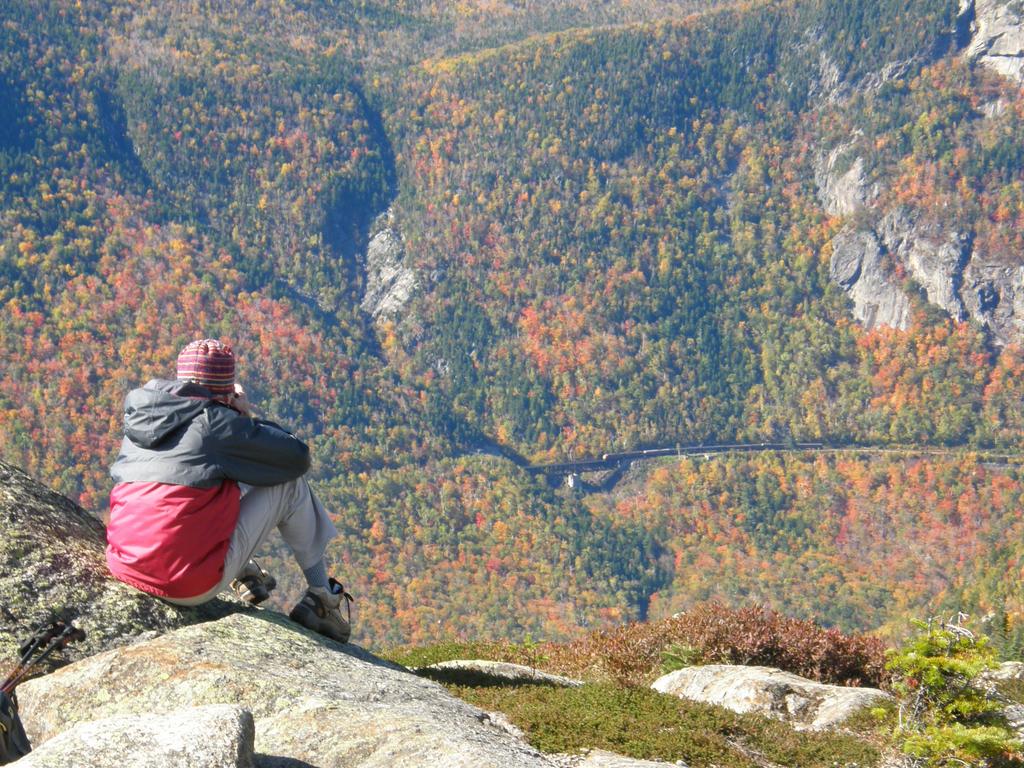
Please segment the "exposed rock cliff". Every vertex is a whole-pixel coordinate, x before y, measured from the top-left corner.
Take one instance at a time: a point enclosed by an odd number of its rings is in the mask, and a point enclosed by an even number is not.
[[[965,270],[972,256],[972,238],[961,232],[927,232],[918,223],[912,212],[900,207],[881,214],[869,208],[879,193],[877,183],[868,183],[863,157],[856,155],[853,142],[839,146],[819,158],[815,168],[815,179],[821,204],[830,215],[848,217],[861,213],[859,225],[848,225],[833,239],[829,274],[851,297],[855,318],[868,329],[883,325],[904,330],[909,326],[911,305],[892,269],[900,263],[925,291],[930,300],[959,322],[970,316],[961,293],[965,280]],[[874,225],[865,224],[873,217],[879,217]]]
[[[415,273],[404,264],[404,243],[396,225],[393,210],[389,209],[377,219],[372,229],[373,234],[368,245],[365,262],[366,276],[366,288],[360,307],[375,319],[387,319],[399,313],[408,302],[417,285]]]
[[[865,171],[864,158],[855,154],[853,142],[838,146],[819,158],[814,169],[815,181],[818,187],[820,199],[826,211],[831,215],[844,216],[853,214],[878,195],[878,184],[869,184]]]
[[[829,214],[854,219],[832,242],[831,276],[850,296],[855,318],[869,329],[881,325],[905,329],[909,322],[910,302],[894,272],[898,266],[922,288],[928,300],[958,321],[972,320],[987,329],[993,342],[999,346],[1024,339],[1024,266],[1003,263],[976,249],[972,232],[923,224],[918,214],[901,206],[885,210],[876,207],[880,189],[865,170],[865,160],[858,152],[855,139],[822,153],[815,166],[815,179],[821,204]],[[1019,0],[964,0],[957,24],[970,34],[960,40],[965,56],[1018,82],[1024,82],[1024,3]],[[985,106],[978,118],[993,119],[1001,115],[1006,106],[997,100]]]
[[[847,226],[833,239],[830,272],[832,279],[846,291],[853,303],[853,314],[867,329],[883,325],[905,330],[909,326],[911,303],[893,273],[897,264],[922,288],[929,301],[942,309],[956,321],[971,320],[987,330],[993,342],[999,346],[1024,340],[1024,266],[1000,262],[975,249],[972,234],[954,229],[934,229],[921,224],[914,212],[898,207],[883,213],[874,225]]]
[[[972,255],[972,241],[969,235],[955,231],[942,231],[932,234],[919,227],[912,213],[902,208],[896,208],[885,215],[878,226],[878,232],[887,251],[908,269],[909,273],[925,291],[929,301],[946,311],[954,320],[962,321],[968,318],[960,293],[963,284],[964,270]]]
[[[884,325],[904,330],[909,326],[911,305],[908,297],[899,286],[892,273],[892,263],[887,259],[878,235],[871,229],[858,229],[851,225],[843,229],[831,242],[830,275],[846,292],[852,300],[854,317],[868,329]],[[877,184],[869,184],[863,157],[856,155],[854,142],[848,142],[819,157],[815,167],[815,179],[821,204],[829,214],[835,216],[850,216],[862,210],[879,195]]]
[[[965,4],[968,9],[973,5],[972,37],[964,55],[976,60],[982,65],[1019,82],[1024,82],[1024,3],[1017,0],[968,0]]]
[[[852,299],[854,316],[868,329],[883,325],[901,329],[909,327],[911,306],[908,297],[894,284],[879,241],[874,232],[858,231],[848,227],[833,239],[830,272],[831,278],[842,287]]]

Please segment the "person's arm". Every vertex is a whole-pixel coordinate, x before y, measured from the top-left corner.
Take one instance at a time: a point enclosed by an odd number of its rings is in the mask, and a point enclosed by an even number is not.
[[[209,421],[209,451],[226,476],[237,481],[257,486],[270,486],[293,480],[305,474],[310,465],[310,453],[307,445],[273,422],[252,418],[228,407],[212,407],[205,412]]]

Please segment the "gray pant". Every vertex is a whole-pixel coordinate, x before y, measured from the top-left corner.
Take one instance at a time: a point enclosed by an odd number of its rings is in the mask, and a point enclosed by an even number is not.
[[[206,602],[228,586],[238,575],[255,552],[276,527],[291,550],[300,568],[305,569],[315,565],[324,555],[327,543],[337,535],[337,530],[319,501],[303,477],[280,485],[259,487],[239,484],[242,492],[239,517],[228,548],[222,580],[207,592],[196,597],[165,599],[177,605],[192,606]]]

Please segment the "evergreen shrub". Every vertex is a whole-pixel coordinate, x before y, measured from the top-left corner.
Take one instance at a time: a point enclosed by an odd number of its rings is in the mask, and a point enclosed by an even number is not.
[[[891,652],[888,667],[895,675],[893,690],[902,697],[897,735],[904,753],[914,758],[920,768],[937,768],[941,766],[968,765],[984,768],[1004,768],[1023,765],[1022,743],[1007,724],[1002,704],[980,678],[983,672],[996,667],[995,654],[984,635],[977,635],[964,626],[962,615],[954,621],[939,623],[917,622],[920,632],[897,651]]]

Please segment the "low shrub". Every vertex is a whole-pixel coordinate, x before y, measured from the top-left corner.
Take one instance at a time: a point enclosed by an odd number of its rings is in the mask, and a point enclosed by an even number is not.
[[[643,684],[666,671],[688,665],[714,663],[773,666],[817,681],[833,684],[884,686],[889,678],[886,668],[885,646],[879,639],[864,635],[848,635],[834,629],[825,629],[811,622],[790,618],[763,607],[731,609],[717,603],[705,603],[672,618],[657,622],[629,625],[595,632],[578,641],[544,649],[550,659],[577,676],[587,671],[602,673],[621,683]]]
[[[696,664],[719,663],[773,666],[817,681],[834,684],[884,686],[889,679],[883,642],[865,635],[848,635],[834,629],[825,629],[809,621],[791,619],[764,607],[730,609],[718,603],[706,603],[671,618],[649,623],[635,623],[591,633],[579,640],[567,643],[534,643],[514,644],[503,641],[469,644],[445,644],[426,649],[392,651],[389,657],[410,667],[456,658],[481,658],[518,663],[584,679],[611,680],[624,685],[646,685],[666,671]]]
[[[574,753],[589,749],[602,749],[642,760],[683,761],[686,765],[749,768],[771,765],[800,766],[804,768],[836,768],[840,766],[870,766],[878,763],[878,748],[849,734],[796,732],[783,723],[755,715],[738,715],[720,707],[685,701],[647,689],[598,682],[574,689],[531,685],[507,687],[450,687],[454,694],[488,711],[501,711],[525,733],[532,746],[549,753]]]

